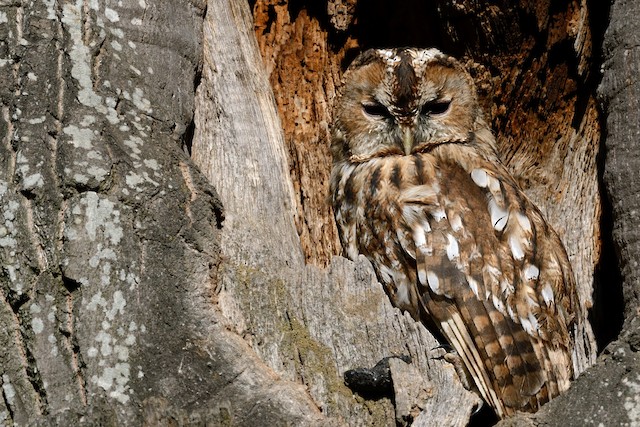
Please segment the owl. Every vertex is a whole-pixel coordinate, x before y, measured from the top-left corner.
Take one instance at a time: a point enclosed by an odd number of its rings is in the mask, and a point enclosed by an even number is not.
[[[500,161],[492,132],[483,117],[472,78],[458,61],[434,49],[405,49],[368,50],[357,57],[344,74],[342,87],[336,99],[332,129],[332,148],[331,198],[343,248],[348,257],[355,260],[360,254],[367,256],[393,304],[434,328],[457,353],[480,395],[501,418],[522,411],[532,412],[568,388],[575,371],[572,352],[575,323],[581,318],[571,266],[560,239]]]

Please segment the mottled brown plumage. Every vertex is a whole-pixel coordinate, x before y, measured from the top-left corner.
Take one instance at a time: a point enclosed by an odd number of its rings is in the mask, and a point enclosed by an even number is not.
[[[344,250],[354,260],[360,253],[368,257],[393,303],[417,319],[430,319],[460,356],[483,398],[503,417],[518,411],[532,411],[567,388],[573,376],[572,339],[574,324],[581,319],[571,269],[563,245],[537,209],[524,194],[498,158],[493,137],[481,113],[472,79],[457,61],[433,49],[370,50],[358,57],[346,72],[335,110],[332,147],[334,158],[331,182],[332,200]]]

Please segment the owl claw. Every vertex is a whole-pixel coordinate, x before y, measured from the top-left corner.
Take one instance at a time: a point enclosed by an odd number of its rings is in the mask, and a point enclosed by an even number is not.
[[[449,344],[445,343],[446,344],[441,344],[437,346],[432,348],[431,351],[439,350],[440,349],[444,349],[447,353],[451,352],[455,352],[455,351]],[[442,358],[442,356],[438,356],[438,358]]]

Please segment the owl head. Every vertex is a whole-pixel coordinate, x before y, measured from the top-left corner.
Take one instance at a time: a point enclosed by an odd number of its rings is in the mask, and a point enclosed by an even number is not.
[[[342,87],[336,100],[332,133],[332,149],[335,161],[347,160],[361,162],[376,157],[391,155],[409,155],[430,150],[437,145],[445,143],[473,143],[479,130],[490,133],[479,108],[475,86],[471,77],[457,60],[434,49],[401,48],[397,49],[371,49],[359,55],[348,68],[344,75]]]

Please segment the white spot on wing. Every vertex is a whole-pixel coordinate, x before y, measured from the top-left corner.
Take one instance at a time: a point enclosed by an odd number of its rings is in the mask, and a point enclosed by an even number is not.
[[[531,322],[533,329],[537,332],[539,328],[539,324],[533,312],[531,313],[529,313],[529,321]]]
[[[432,271],[428,271],[426,274],[427,278],[427,281],[432,291],[439,294],[440,293],[439,282],[438,276]]]
[[[488,203],[489,211],[491,219],[492,224],[495,230],[499,231],[503,231],[507,223],[508,217],[508,211],[498,206],[495,200],[491,198]]]
[[[537,280],[539,275],[539,268],[534,265],[530,264],[525,267],[524,271],[525,279],[528,280]]]
[[[419,269],[418,272],[418,279],[421,284],[426,285],[427,283],[427,278],[426,271],[423,269]]]
[[[472,179],[476,184],[477,185],[482,188],[486,188],[488,184],[488,177],[486,171],[482,169],[474,169],[471,173],[471,177]]]
[[[422,215],[421,208],[415,205],[409,204],[405,204],[402,209],[402,215],[406,222],[411,223],[418,222]]]
[[[524,257],[524,252],[519,237],[515,235],[511,235],[509,239],[510,246],[513,257],[517,260],[522,260]]]
[[[532,232],[531,223],[528,217],[522,213],[517,211],[516,216],[516,217],[523,230],[527,232]]]
[[[497,310],[504,314],[505,312],[505,307],[503,303],[497,296],[493,295],[492,296],[492,300],[494,307],[496,307]]]
[[[467,281],[469,286],[478,299],[479,298],[480,298],[479,294],[479,290],[477,281],[470,277],[467,277]]]
[[[408,288],[406,283],[401,283],[397,286],[396,299],[396,304],[401,305],[408,305],[410,301],[409,299],[409,295]]]
[[[514,292],[514,288],[512,284],[510,283],[505,279],[504,278],[501,282],[501,290],[504,295],[509,294]]]
[[[383,282],[385,283],[389,283],[391,282],[392,274],[393,274],[392,270],[387,267],[386,265],[382,265],[379,269],[380,274]]]
[[[499,193],[501,190],[500,186],[500,182],[496,179],[490,176],[487,176],[488,186],[491,192],[494,193]]]
[[[454,236],[450,234],[447,234],[448,243],[446,249],[448,259],[451,261],[458,258],[459,256],[459,248],[458,243]]]
[[[523,328],[528,334],[533,335],[533,328],[528,318],[524,318],[520,317],[520,323],[522,324]]]
[[[446,214],[444,210],[440,208],[440,209],[433,210],[431,213],[434,219],[438,222],[439,222],[444,219],[447,218]]]
[[[416,247],[424,247],[426,244],[426,238],[424,229],[420,226],[416,226],[413,230],[413,237]]]
[[[450,224],[452,228],[452,230],[457,232],[461,230],[462,228],[462,224],[461,217],[457,215],[455,215],[449,219]]]
[[[554,303],[554,297],[552,289],[549,284],[545,284],[541,291],[542,296],[545,303],[549,306]]]

